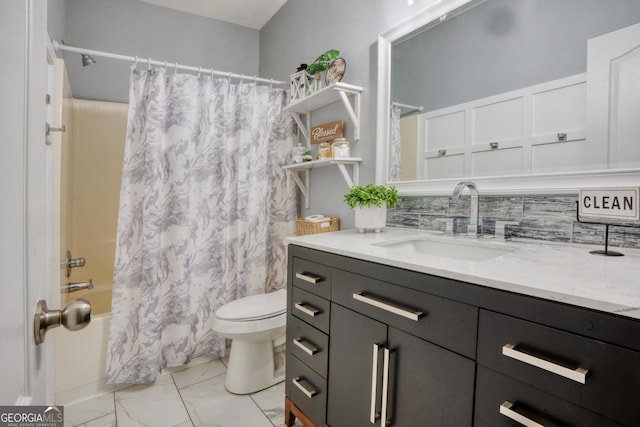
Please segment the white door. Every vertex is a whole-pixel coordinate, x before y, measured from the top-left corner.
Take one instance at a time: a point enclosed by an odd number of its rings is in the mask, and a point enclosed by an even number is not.
[[[604,168],[637,168],[640,164],[640,119],[640,45],[640,23],[588,40],[587,75],[587,137],[590,159],[589,164],[596,164]],[[603,149],[594,150],[599,147]]]
[[[2,275],[0,306],[0,336],[2,340],[0,355],[0,405],[25,404],[53,404],[53,382],[52,378],[53,348],[51,341],[36,347],[33,338],[33,318],[36,301],[51,297],[51,273],[53,262],[51,255],[51,225],[49,213],[52,205],[48,179],[51,151],[45,144],[46,96],[49,65],[47,61],[47,2],[36,0],[3,0],[0,4],[0,25],[3,35],[0,39],[0,92],[4,96],[0,107],[0,127],[1,131],[0,156],[0,256],[0,267]]]

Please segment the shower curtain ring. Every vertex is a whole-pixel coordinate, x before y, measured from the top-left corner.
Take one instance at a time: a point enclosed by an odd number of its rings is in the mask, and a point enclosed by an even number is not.
[[[228,74],[228,78],[227,80],[230,85],[231,82],[232,73],[230,70]]]
[[[173,75],[175,76],[177,73],[178,65],[177,60],[174,64],[174,71]]]
[[[243,73],[241,74],[240,85],[242,85],[244,80],[244,75]]]
[[[272,89],[273,89],[273,78],[271,78],[269,84],[269,88]]]
[[[148,70],[151,70],[151,60],[150,56],[147,60],[148,68]]]
[[[257,79],[258,79],[257,76],[254,76],[254,85],[257,85],[258,84]]]
[[[137,69],[138,61],[139,60],[138,56],[135,56],[134,61],[134,62],[133,66],[132,66],[134,70]]]
[[[212,67],[210,71],[212,80],[214,79],[214,70]]]
[[[168,63],[165,59],[164,66],[164,70],[166,73],[167,69]]]
[[[199,66],[198,68],[198,72],[197,77],[200,77],[201,75],[202,68]]]

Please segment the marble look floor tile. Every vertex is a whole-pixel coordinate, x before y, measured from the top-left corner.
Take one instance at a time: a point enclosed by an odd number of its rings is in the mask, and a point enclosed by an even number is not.
[[[159,377],[153,385],[135,385],[119,391],[115,392],[115,400],[117,423],[119,427],[136,426],[152,426],[156,427],[169,426],[191,425],[188,413],[183,405],[177,389],[170,375]]]
[[[110,393],[71,405],[64,406],[65,426],[76,426],[115,413],[115,406],[113,393]]]
[[[107,415],[82,424],[78,425],[78,427],[117,427],[116,417],[115,412],[111,414]],[[70,426],[70,424],[67,424],[67,420],[65,418],[65,426]]]
[[[172,373],[173,379],[178,389],[180,389],[225,373],[227,369],[220,359],[216,359],[207,363],[197,365]]]
[[[221,375],[181,389],[180,393],[193,423],[197,427],[209,426],[214,427],[272,427],[271,421],[260,411],[249,395],[235,395],[227,392],[223,385],[225,376]]]
[[[285,426],[284,419],[284,401],[285,397],[284,386],[284,381],[264,390],[250,395],[252,399],[275,426]],[[294,425],[302,425],[297,418]]]

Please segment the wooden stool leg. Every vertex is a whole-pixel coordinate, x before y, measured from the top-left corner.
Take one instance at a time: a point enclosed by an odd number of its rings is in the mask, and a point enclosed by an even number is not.
[[[285,424],[288,426],[292,426],[296,418],[306,427],[316,427],[316,425],[298,408],[295,405],[289,398],[285,396]]]
[[[289,427],[293,425],[295,421],[296,416],[292,413],[291,408],[293,404],[292,403],[288,397],[285,397],[284,414],[286,426],[290,426]]]

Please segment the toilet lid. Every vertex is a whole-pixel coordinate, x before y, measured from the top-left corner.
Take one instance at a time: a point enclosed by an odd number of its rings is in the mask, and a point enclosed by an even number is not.
[[[216,317],[223,320],[241,321],[256,320],[272,317],[286,312],[286,291],[282,289],[271,293],[255,295],[241,298],[228,303],[217,310]]]

